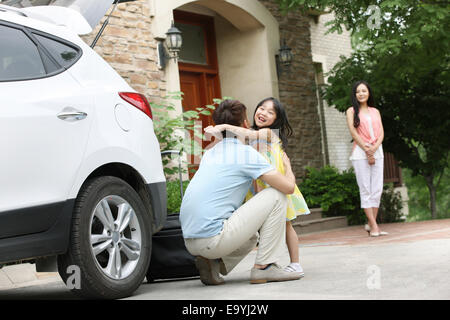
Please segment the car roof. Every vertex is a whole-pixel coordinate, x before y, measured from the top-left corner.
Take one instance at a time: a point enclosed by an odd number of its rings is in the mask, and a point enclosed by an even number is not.
[[[43,28],[47,25],[47,29],[59,29],[66,28],[76,34],[80,35],[90,33],[92,29],[84,17],[78,12],[70,8],[55,6],[41,6],[22,8],[17,8],[0,4],[0,17],[3,17],[8,20],[15,20],[13,22],[21,24],[38,29]]]
[[[64,7],[73,9],[81,14],[85,19],[92,29],[94,29],[114,3],[132,2],[137,0],[28,0],[24,1],[18,0],[0,0],[0,3],[18,8],[49,7]],[[55,11],[55,15],[50,12],[44,13],[51,16],[62,15]]]
[[[60,26],[29,18],[30,17],[24,17],[14,13],[6,12],[0,10],[0,23],[3,21],[15,24],[21,26],[25,26],[25,27],[43,32],[60,38],[73,43],[83,48],[88,47],[84,41],[75,33],[66,27]]]

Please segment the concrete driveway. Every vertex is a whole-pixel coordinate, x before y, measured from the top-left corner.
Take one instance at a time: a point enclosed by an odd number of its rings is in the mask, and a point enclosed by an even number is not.
[[[249,271],[254,261],[255,251],[245,258],[225,280],[225,286],[204,286],[198,279],[161,281],[149,284],[144,283],[129,300],[317,300],[350,300],[433,299],[446,300],[450,299],[450,219],[441,220],[405,223],[382,224],[382,230],[389,232],[389,235],[377,238],[370,238],[361,226],[350,227],[319,233],[300,236],[300,251],[301,263],[305,271],[305,278],[295,281],[254,285],[249,284]],[[22,270],[22,276],[26,275],[25,267],[13,266],[0,269],[0,299],[77,299],[66,288],[57,274],[28,274],[30,282],[12,283],[11,278],[13,274],[10,269],[16,268],[15,272]],[[287,251],[280,262],[286,265],[289,261]],[[5,276],[12,284],[6,285]],[[28,263],[28,273],[32,272]]]

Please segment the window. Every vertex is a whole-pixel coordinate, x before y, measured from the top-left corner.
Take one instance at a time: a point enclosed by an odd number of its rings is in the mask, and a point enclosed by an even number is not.
[[[24,32],[18,29],[0,25],[0,41],[1,45],[0,56],[0,81],[11,80],[23,80],[46,76],[46,71],[38,49],[36,45],[31,40]]]
[[[175,25],[182,33],[183,39],[183,45],[180,51],[180,55],[179,59],[181,62],[199,64],[206,65],[207,63],[205,43],[205,36],[203,28],[200,26],[192,25],[176,22]]]
[[[37,38],[40,43],[44,46],[57,61],[60,65],[66,68],[70,67],[79,57],[79,51],[73,47],[58,41],[34,33],[33,35]]]

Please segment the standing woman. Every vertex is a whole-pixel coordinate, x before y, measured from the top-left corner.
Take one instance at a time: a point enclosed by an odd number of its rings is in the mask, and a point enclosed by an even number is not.
[[[365,230],[373,237],[387,234],[387,232],[382,232],[376,222],[381,196],[383,189],[383,166],[384,158],[382,146],[382,142],[384,138],[384,132],[381,117],[379,112],[375,107],[374,100],[371,89],[368,83],[364,81],[358,81],[353,84],[351,100],[353,105],[346,112],[348,127],[354,141],[352,153],[350,158],[354,168],[360,193],[361,203],[361,208],[363,208],[369,222],[365,226]]]

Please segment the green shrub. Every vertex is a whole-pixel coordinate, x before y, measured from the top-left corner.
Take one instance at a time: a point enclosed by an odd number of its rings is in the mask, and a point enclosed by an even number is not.
[[[167,181],[166,185],[167,187],[167,211],[169,214],[172,213],[178,213],[180,210],[181,202],[180,185],[179,180],[174,180],[170,181]],[[189,181],[183,181],[183,192],[185,191],[189,183]]]
[[[349,225],[356,225],[363,224],[367,222],[366,216],[360,206],[360,199],[359,190],[353,168],[345,171],[341,172],[336,168],[331,166],[326,166],[320,169],[308,167],[305,179],[299,186],[302,193],[307,203],[310,208],[322,207],[324,217],[341,216],[346,216]],[[377,220],[383,223],[396,222],[403,221],[401,210],[403,206],[401,196],[399,192],[395,192],[392,185],[384,185],[380,204],[380,208]]]
[[[381,199],[379,212],[377,218],[377,222],[382,223],[398,222],[403,221],[401,209],[403,208],[402,199],[400,192],[394,190],[394,186],[387,184],[383,186],[383,191]]]
[[[308,167],[306,177],[299,187],[307,203],[310,208],[319,207],[323,208],[323,213],[325,217],[340,216],[346,215],[349,225],[363,224],[366,219],[362,209],[360,207],[360,200],[359,191],[355,175],[352,168],[348,170],[341,172],[336,168],[331,166],[326,166],[320,169]]]

